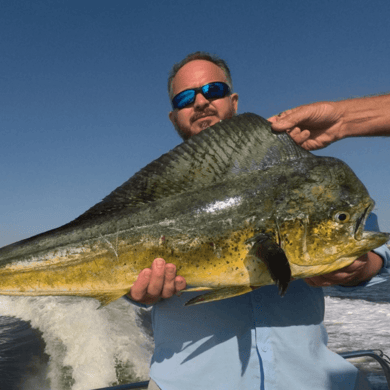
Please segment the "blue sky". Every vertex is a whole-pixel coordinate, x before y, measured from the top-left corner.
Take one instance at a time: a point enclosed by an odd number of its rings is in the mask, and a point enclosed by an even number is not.
[[[271,1],[165,1],[37,0],[33,1],[2,0],[0,16],[0,161],[1,171],[0,194],[0,246],[25,238],[69,222],[100,200],[144,166],[181,142],[168,120],[169,103],[166,90],[167,76],[172,65],[190,52],[201,50],[212,52],[227,60],[232,72],[235,91],[239,93],[239,113],[252,112],[268,117],[285,109],[316,101],[331,100],[389,92],[390,30],[388,19],[390,8],[389,0]],[[389,179],[390,137],[345,139],[318,153],[338,157],[349,164],[366,186],[375,201],[381,229],[390,232]]]

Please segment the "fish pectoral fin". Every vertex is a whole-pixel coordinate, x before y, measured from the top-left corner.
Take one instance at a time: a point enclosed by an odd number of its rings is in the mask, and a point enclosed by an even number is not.
[[[231,287],[227,287],[216,289],[210,292],[203,295],[198,296],[189,300],[189,301],[185,303],[185,306],[190,306],[203,303],[221,300],[245,294],[254,290],[249,286],[235,286]]]
[[[267,234],[260,234],[254,239],[256,239],[252,249],[256,257],[266,265],[269,272],[279,291],[279,296],[284,296],[291,279],[291,269],[287,258],[282,248]]]

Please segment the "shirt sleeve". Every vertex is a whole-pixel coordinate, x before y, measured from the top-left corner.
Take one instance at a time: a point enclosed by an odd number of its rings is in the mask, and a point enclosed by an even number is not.
[[[390,275],[390,251],[386,244],[382,246],[373,250],[373,252],[379,255],[382,259],[384,264],[378,274],[369,281],[368,280],[367,286],[372,285],[379,283],[385,282]]]

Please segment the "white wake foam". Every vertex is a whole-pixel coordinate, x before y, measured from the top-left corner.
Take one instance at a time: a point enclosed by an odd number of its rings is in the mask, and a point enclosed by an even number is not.
[[[41,379],[42,384],[46,375],[50,382],[50,390],[62,390],[66,389],[81,390],[105,387],[119,383],[123,380],[129,382],[148,378],[149,364],[153,347],[151,338],[137,325],[139,318],[137,314],[139,309],[122,299],[116,301],[107,306],[97,310],[99,304],[96,300],[90,299],[62,297],[15,297],[1,296],[0,301],[0,315],[17,317],[26,321],[30,321],[32,327],[41,330],[46,346],[45,351],[50,357],[48,368],[43,366],[40,373],[36,378],[31,378],[25,383],[24,390],[30,390],[32,385]]]

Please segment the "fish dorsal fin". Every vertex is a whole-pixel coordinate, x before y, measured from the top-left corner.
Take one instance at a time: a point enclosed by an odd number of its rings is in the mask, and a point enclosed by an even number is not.
[[[76,221],[111,212],[134,207],[188,191],[198,190],[223,181],[237,175],[255,170],[263,170],[283,161],[298,159],[312,155],[295,144],[287,134],[283,133],[279,134],[272,132],[269,122],[263,118],[254,114],[246,113],[220,122],[192,137],[149,164],[101,201],[79,217]]]
[[[285,133],[277,133],[272,131],[270,122],[255,114],[250,113],[246,113],[237,116],[229,120],[223,121],[210,128],[214,130],[214,140],[215,144],[220,146],[225,151],[227,168],[228,173],[237,174],[243,172],[250,172],[256,170],[265,170],[273,166],[284,162],[313,156],[312,154],[299,146]],[[206,136],[212,137],[213,133],[209,132]]]

